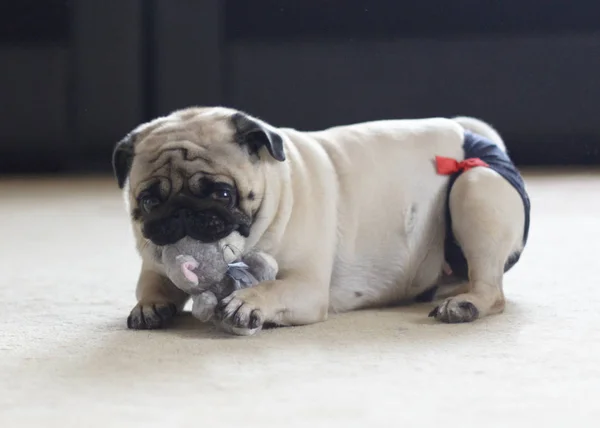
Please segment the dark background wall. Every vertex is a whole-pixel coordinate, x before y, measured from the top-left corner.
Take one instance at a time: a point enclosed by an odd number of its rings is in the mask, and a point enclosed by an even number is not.
[[[498,127],[508,141],[514,161],[522,165],[599,165],[600,159],[600,3],[592,0],[567,2],[555,0],[464,0],[460,2],[381,0],[23,0],[0,4],[0,173],[109,171],[112,145],[138,123],[184,106],[218,104],[244,109],[276,125],[310,129],[370,119],[466,114],[482,117]]]

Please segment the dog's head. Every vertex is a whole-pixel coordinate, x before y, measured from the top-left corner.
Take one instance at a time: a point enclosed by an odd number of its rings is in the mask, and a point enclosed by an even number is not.
[[[129,209],[135,229],[148,241],[157,246],[172,244],[187,236],[206,243],[222,240],[234,232],[247,238],[264,196],[267,177],[265,171],[269,164],[285,161],[283,137],[276,129],[255,118],[235,110],[220,108],[188,108],[139,126],[116,145],[113,154],[113,169],[120,188],[127,187]]]

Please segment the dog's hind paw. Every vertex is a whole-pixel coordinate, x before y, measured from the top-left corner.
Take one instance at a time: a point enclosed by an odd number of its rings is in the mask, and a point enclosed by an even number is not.
[[[429,313],[429,317],[433,317],[439,321],[447,323],[460,323],[471,322],[478,318],[479,318],[479,311],[473,303],[455,297],[453,298],[449,298],[436,307]]]

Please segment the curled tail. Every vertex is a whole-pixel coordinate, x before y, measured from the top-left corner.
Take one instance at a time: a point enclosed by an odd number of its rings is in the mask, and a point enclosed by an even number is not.
[[[505,152],[506,152],[506,147],[504,142],[502,138],[498,132],[490,125],[482,120],[471,117],[461,116],[453,118],[453,120],[461,125],[465,129],[480,135],[489,139]]]

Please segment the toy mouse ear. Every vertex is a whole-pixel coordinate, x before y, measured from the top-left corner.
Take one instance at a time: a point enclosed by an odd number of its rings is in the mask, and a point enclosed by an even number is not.
[[[182,273],[186,279],[194,285],[199,285],[199,278],[194,272],[199,266],[198,262],[189,257],[179,256],[175,259],[180,263],[180,268]]]
[[[283,162],[286,158],[284,150],[283,138],[276,129],[259,120],[238,112],[233,115],[232,120],[236,134],[236,141],[242,146],[247,147],[250,153],[257,155],[262,147],[266,148],[271,156],[278,161]]]
[[[187,280],[195,285],[198,285],[199,281],[198,276],[193,272],[198,266],[199,265],[192,263],[194,262],[184,262],[181,266],[182,272]]]

